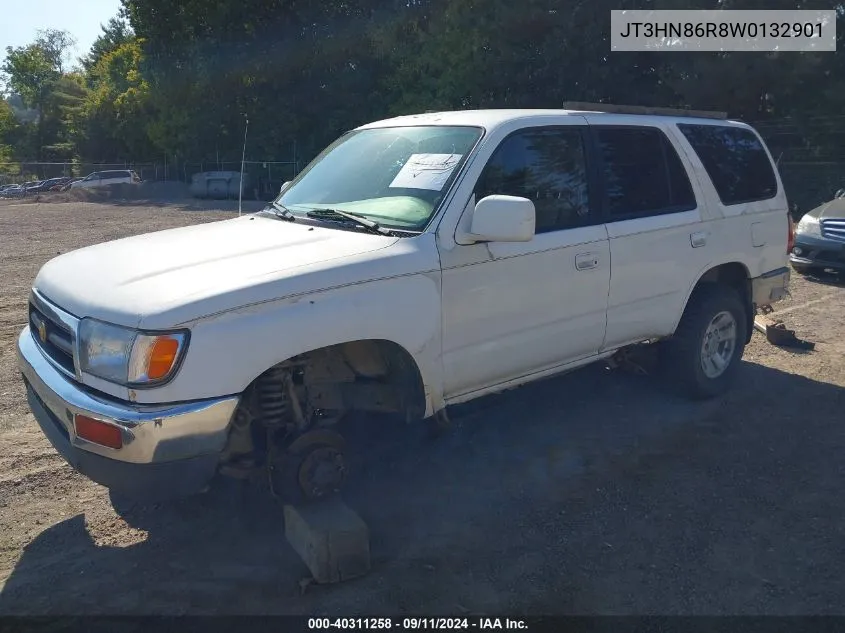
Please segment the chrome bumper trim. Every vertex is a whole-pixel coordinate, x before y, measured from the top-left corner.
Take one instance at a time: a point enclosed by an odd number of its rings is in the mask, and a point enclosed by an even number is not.
[[[19,368],[27,384],[56,419],[63,424],[73,446],[114,460],[139,464],[172,461],[222,452],[227,439],[229,426],[240,399],[237,395],[207,400],[165,405],[136,405],[93,394],[67,378],[46,359],[39,349],[28,326],[19,335],[17,350]],[[113,424],[121,429],[123,436],[123,448],[113,449],[98,445],[77,437],[74,430],[73,417],[77,413]]]

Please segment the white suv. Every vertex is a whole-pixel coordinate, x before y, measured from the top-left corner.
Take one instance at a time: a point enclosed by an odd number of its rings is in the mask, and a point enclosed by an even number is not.
[[[74,467],[104,485],[138,496],[186,493],[204,488],[215,473],[260,476],[288,496],[318,497],[338,488],[344,475],[342,420],[349,411],[388,412],[403,420],[445,420],[446,407],[609,357],[626,347],[646,342],[658,344],[667,375],[682,392],[695,398],[719,395],[733,382],[759,306],[777,301],[788,291],[787,255],[792,237],[786,196],[769,152],[751,126],[709,115],[642,115],[584,109],[554,111],[464,111],[407,116],[370,124],[345,134],[322,153],[262,212],[229,220],[153,233],[93,246],[56,257],[42,268],[31,291],[30,324],[19,336],[19,360],[33,412],[49,439]]]
[[[85,178],[71,184],[71,189],[100,187],[110,185],[125,183],[132,184],[136,184],[142,182],[137,173],[131,170],[110,170],[108,171],[94,172],[90,174]]]

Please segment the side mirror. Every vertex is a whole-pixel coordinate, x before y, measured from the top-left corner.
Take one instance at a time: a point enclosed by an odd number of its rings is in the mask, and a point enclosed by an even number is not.
[[[280,194],[284,192],[289,186],[291,183],[291,181],[287,181],[283,183],[280,189]]]
[[[519,197],[500,195],[492,195],[478,201],[473,212],[470,230],[470,237],[475,241],[508,242],[526,242],[531,241],[535,234],[535,207],[531,200]]]

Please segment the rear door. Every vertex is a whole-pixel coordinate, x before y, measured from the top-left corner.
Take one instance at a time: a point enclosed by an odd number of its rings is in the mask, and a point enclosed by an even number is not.
[[[708,205],[721,220],[713,228],[713,239],[718,238],[722,251],[733,259],[746,264],[752,277],[787,266],[788,216],[788,203],[773,160],[761,139],[749,126],[732,122],[678,122],[679,140],[687,149],[690,161],[702,176],[702,183]]]
[[[660,123],[638,123],[643,119],[631,118],[637,124],[611,125],[602,124],[602,117],[588,117],[603,194],[603,204],[611,257],[611,275],[608,299],[607,328],[603,349],[611,349],[650,338],[668,335],[673,331],[690,286],[690,281],[709,257],[708,234],[696,194],[698,183],[687,170],[672,139]]]

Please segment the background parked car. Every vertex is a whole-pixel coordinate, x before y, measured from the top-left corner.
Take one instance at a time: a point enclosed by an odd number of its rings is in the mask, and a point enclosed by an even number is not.
[[[193,175],[190,190],[194,197],[218,199],[235,198],[239,196],[239,189],[241,174],[237,171],[216,171],[197,173]],[[247,194],[250,184],[249,174],[244,174],[243,194]]]
[[[132,184],[136,184],[141,182],[140,177],[132,170],[108,170],[110,171],[93,172],[83,179],[70,185],[72,189],[81,188],[91,188],[123,183]]]
[[[21,184],[15,184],[8,187],[4,190],[0,192],[0,196],[7,198],[13,198],[22,197],[26,194],[26,190],[25,185]]]
[[[54,190],[61,191],[67,191],[71,188],[74,183],[84,180],[84,178],[80,177],[76,177],[74,178],[70,178],[67,182],[60,185],[54,187]]]
[[[63,177],[56,179],[52,179],[56,181],[49,189],[51,191],[62,191],[64,187],[68,186],[74,179],[70,177]]]
[[[807,212],[798,223],[795,230],[795,241],[789,258],[793,268],[802,275],[826,269],[833,269],[841,273],[845,271],[845,191],[840,190],[833,199]]]
[[[59,186],[70,180],[70,178],[64,177],[59,177],[42,181],[37,185],[28,187],[28,193],[37,193],[50,191],[54,190],[54,186]]]

